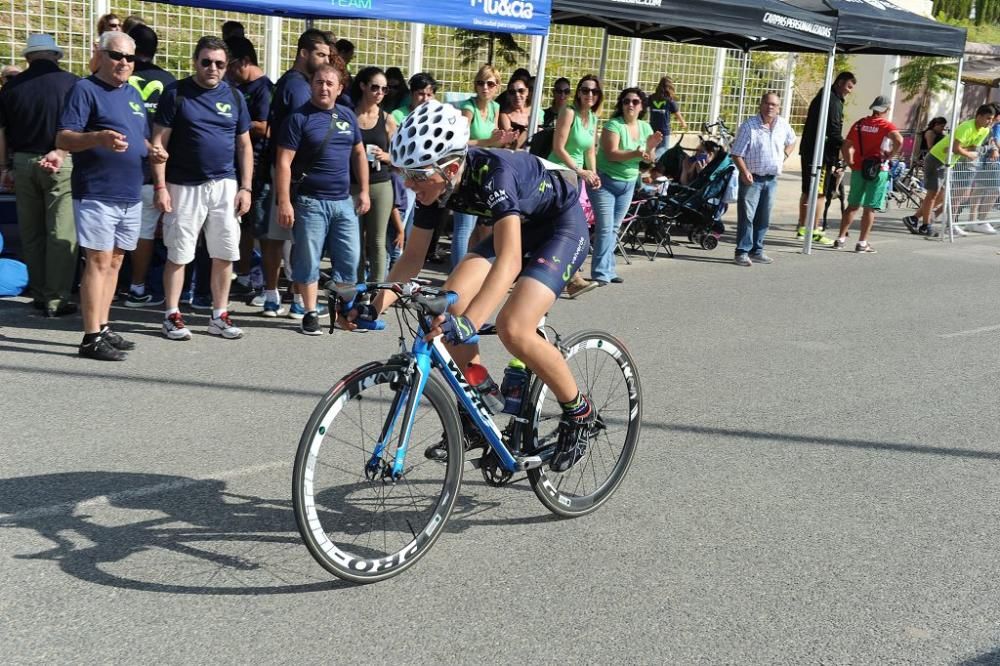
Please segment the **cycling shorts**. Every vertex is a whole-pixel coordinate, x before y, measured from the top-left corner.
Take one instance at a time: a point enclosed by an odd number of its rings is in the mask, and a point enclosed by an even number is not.
[[[530,226],[522,223],[521,230],[521,243],[524,254],[522,269],[517,278],[530,277],[547,286],[558,297],[567,283],[582,265],[590,250],[588,226],[581,207],[577,204],[567,208],[545,224],[534,223]],[[494,236],[491,234],[469,251],[490,260],[495,259]]]

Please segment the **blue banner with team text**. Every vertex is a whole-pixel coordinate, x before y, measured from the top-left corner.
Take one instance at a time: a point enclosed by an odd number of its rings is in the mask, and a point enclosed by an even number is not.
[[[166,4],[207,8],[239,12],[299,18],[381,19],[432,24],[481,31],[543,35],[548,32],[551,16],[551,0],[155,0]]]

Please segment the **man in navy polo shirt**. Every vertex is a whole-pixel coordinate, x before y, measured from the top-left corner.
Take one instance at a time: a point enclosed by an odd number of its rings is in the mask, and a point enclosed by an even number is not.
[[[277,135],[285,119],[293,112],[308,102],[311,97],[310,78],[319,66],[330,63],[335,41],[331,42],[323,31],[308,29],[298,38],[296,58],[292,68],[282,75],[277,82],[272,99],[268,124],[270,129],[271,137],[266,155],[267,176],[274,167]],[[291,229],[280,226],[272,195],[266,234],[258,234],[262,246],[265,289],[265,301],[261,315],[275,318],[285,313],[281,305],[277,289],[280,269],[286,241],[292,241]],[[301,296],[296,295],[297,305],[301,302]]]
[[[268,134],[268,119],[274,85],[259,66],[256,50],[251,42],[243,36],[229,38],[226,42],[230,56],[227,71],[228,80],[237,86],[246,101],[250,117],[250,136],[253,147],[254,163],[253,191],[251,209],[242,219],[240,252],[241,258],[237,268],[237,278],[233,285],[233,294],[237,297],[245,297],[253,292],[250,281],[251,257],[255,237],[266,235],[267,213],[266,204],[270,186],[260,169],[260,159]]]
[[[122,360],[135,345],[110,330],[108,322],[118,274],[125,252],[136,249],[141,213],[142,160],[148,156],[151,163],[163,163],[167,153],[149,146],[146,114],[140,94],[127,82],[133,71],[135,44],[132,38],[120,32],[107,32],[101,36],[96,57],[97,70],[93,75],[76,83],[67,97],[59,123],[56,148],[75,153],[72,185],[78,240],[87,258],[81,286],[81,302],[83,309],[84,337],[79,349],[80,355],[100,360]]]
[[[227,310],[233,262],[239,259],[240,228],[238,218],[249,210],[251,201],[253,151],[249,132],[250,118],[243,96],[223,81],[228,55],[225,43],[217,37],[202,37],[196,45],[194,59],[195,74],[165,91],[159,103],[153,129],[153,146],[164,146],[172,158],[164,165],[154,166],[153,175],[156,206],[164,212],[163,237],[168,253],[164,274],[165,307],[164,334],[170,340],[188,340],[192,336],[184,323],[178,307],[183,284],[184,266],[193,260],[199,233],[204,229],[206,245],[212,260],[211,282],[213,306],[208,333],[227,339],[239,339],[244,333],[232,323]]]

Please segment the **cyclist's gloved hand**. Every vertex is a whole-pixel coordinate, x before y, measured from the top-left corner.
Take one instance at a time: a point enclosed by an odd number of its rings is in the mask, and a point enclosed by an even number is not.
[[[440,329],[445,340],[453,344],[471,344],[478,343],[478,329],[469,318],[462,315],[454,315],[450,313],[443,314],[444,320],[440,325]]]
[[[378,319],[379,313],[377,309],[371,304],[362,303],[357,305],[348,315],[348,319],[358,328],[369,330],[383,330],[385,327],[385,322]]]

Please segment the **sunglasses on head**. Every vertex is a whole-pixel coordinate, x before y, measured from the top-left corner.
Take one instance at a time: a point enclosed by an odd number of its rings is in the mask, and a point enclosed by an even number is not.
[[[213,60],[208,58],[204,58],[199,61],[199,63],[202,68],[209,68],[214,67],[221,70],[226,68],[226,62],[219,60]]]
[[[642,106],[642,100],[638,98],[627,98],[622,101],[622,105],[633,106]]]
[[[126,54],[119,51],[111,50],[104,50],[108,57],[113,60],[117,62],[124,60],[129,63],[135,62],[135,54]]]
[[[373,83],[369,85],[369,91],[376,93],[380,92],[385,93],[389,90],[389,86],[382,86]]]
[[[474,84],[478,87],[486,87],[491,89],[496,87],[498,85],[496,81],[490,80],[476,80]]]

